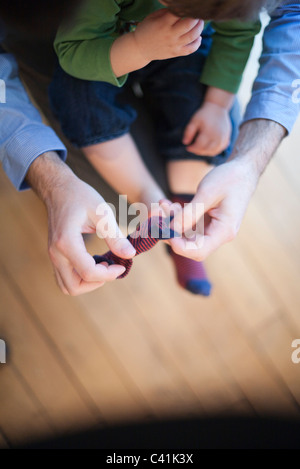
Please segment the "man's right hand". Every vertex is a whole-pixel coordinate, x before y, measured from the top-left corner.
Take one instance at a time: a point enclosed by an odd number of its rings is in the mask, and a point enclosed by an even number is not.
[[[200,183],[196,194],[192,201],[183,208],[166,200],[160,201],[165,214],[174,213],[173,228],[183,236],[172,238],[169,242],[175,253],[198,261],[202,261],[223,244],[234,239],[239,229],[251,198],[256,188],[260,177],[277,148],[286,134],[286,129],[275,121],[260,119],[256,119],[243,123],[232,154],[227,162],[216,167],[205,176]],[[201,218],[204,222],[204,233],[192,238],[184,234],[190,234],[191,228],[195,228]],[[198,211],[196,206],[197,202],[201,204]],[[200,222],[200,232],[202,227]]]
[[[100,204],[103,212],[103,206],[106,205],[106,220],[114,237],[109,237],[104,233],[105,240],[109,248],[117,255],[124,258],[131,258],[135,255],[135,251],[131,244],[121,232],[117,224],[111,209],[94,189],[75,176],[73,172],[63,163],[55,153],[49,153],[39,157],[31,164],[26,179],[46,205],[48,214],[49,240],[49,255],[53,265],[57,282],[63,293],[75,296],[89,292],[103,286],[106,282],[113,281],[123,273],[125,268],[119,265],[96,264],[92,256],[87,252],[82,235],[84,233],[95,233],[97,228],[98,236],[102,229],[96,211]]]

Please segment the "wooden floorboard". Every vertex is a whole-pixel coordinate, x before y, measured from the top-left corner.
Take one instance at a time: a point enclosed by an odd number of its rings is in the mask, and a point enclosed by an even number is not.
[[[292,362],[292,354],[295,350],[292,346],[292,344],[295,339],[294,331],[290,329],[289,324],[286,324],[285,315],[283,314],[277,320],[261,329],[257,335],[258,343],[258,350],[263,361],[265,356],[267,366],[276,370],[276,375],[279,374],[281,381],[289,390],[295,401],[298,405],[298,415],[300,408],[300,372],[299,365]]]
[[[2,257],[8,272],[14,279],[21,294],[31,310],[32,318],[37,324],[41,332],[50,343],[54,351],[60,357],[65,369],[77,390],[85,400],[93,413],[101,420],[107,414],[111,417],[121,418],[124,414],[128,416],[137,413],[148,413],[149,409],[145,403],[143,396],[140,396],[134,383],[127,384],[123,376],[119,378],[119,370],[116,371],[112,365],[107,349],[103,350],[101,339],[93,336],[85,320],[85,313],[74,298],[66,297],[57,289],[47,256],[46,250],[40,251],[36,248],[35,237],[39,236],[39,232],[33,231],[29,225],[24,228],[25,224],[21,215],[9,226],[2,230],[1,236],[6,249]],[[15,241],[18,235],[18,249],[14,249]],[[8,209],[2,206],[2,214]],[[10,235],[15,232],[14,238]]]
[[[254,329],[249,329],[247,332],[238,325],[230,316],[230,310],[226,311],[221,302],[218,307],[214,307],[213,314],[207,314],[205,318],[195,316],[197,327],[205,330],[207,335],[214,346],[217,352],[224,373],[230,382],[235,382],[238,387],[250,405],[257,414],[266,412],[283,413],[292,413],[297,412],[294,401],[291,397],[286,388],[268,367],[256,349],[255,332],[253,337],[248,335]]]
[[[0,400],[1,404],[0,417],[0,424],[4,431],[9,441],[13,444],[15,444],[37,438],[49,436],[51,437],[55,434],[47,415],[42,407],[32,394],[31,390],[26,386],[12,365],[1,366],[0,375],[1,384],[0,391]]]
[[[259,205],[260,210],[278,241],[282,244],[300,272],[300,226],[299,207],[299,200],[300,192],[295,190],[293,186],[283,173],[275,158],[273,162],[269,165],[268,169],[263,176],[258,188],[257,193],[254,200],[257,206]]]
[[[156,400],[160,413],[170,407],[173,412],[177,408],[179,412],[186,407],[186,403],[196,411],[206,407],[209,394],[216,405],[218,400],[213,397],[213,393],[207,393],[209,387],[216,389],[222,389],[219,405],[222,406],[222,398],[228,403],[235,399],[233,394],[221,377],[215,364],[209,362],[208,357],[204,360],[205,351],[202,345],[201,337],[195,337],[189,323],[186,319],[184,309],[169,300],[172,290],[178,290],[173,284],[169,290],[166,282],[166,291],[161,289],[161,283],[158,271],[155,281],[146,275],[142,276],[139,267],[143,269],[142,264],[135,264],[131,282],[124,281],[118,287],[120,295],[116,296],[112,305],[113,313],[100,317],[95,306],[98,302],[92,299],[97,297],[98,293],[82,297],[81,302],[86,305],[86,309],[95,323],[105,334],[107,340],[111,340],[112,348],[119,351],[119,355],[134,376],[135,380],[144,387],[144,392],[149,393],[152,403]],[[149,272],[152,271],[150,262],[160,262],[160,249],[149,258]],[[147,291],[146,286],[150,282],[152,286],[151,291]],[[124,329],[128,330],[126,338],[122,337]],[[134,360],[136,349],[140,352],[139,356]],[[127,298],[126,303],[118,298]],[[130,296],[124,287],[128,286]],[[99,293],[99,299],[103,297],[103,293]],[[105,290],[113,289],[112,285]],[[206,400],[202,397],[205,392]],[[180,334],[181,341],[177,340]]]
[[[300,177],[299,142],[300,120],[292,134],[284,142],[263,177],[248,210],[237,239],[221,248],[205,262],[213,284],[213,295],[209,298],[195,297],[177,286],[172,263],[163,245],[157,245],[153,251],[135,259],[132,271],[126,279],[114,282],[95,292],[76,298],[65,296],[58,290],[47,252],[47,219],[44,207],[32,192],[18,193],[0,170],[0,210],[1,216],[0,245],[0,338],[6,340],[8,347],[8,363],[0,366],[0,447],[5,447],[38,437],[51,436],[92,424],[109,425],[120,422],[145,420],[176,416],[253,415],[300,416],[300,364],[291,363],[292,341],[300,337]],[[95,237],[87,238],[87,248],[93,254],[106,251],[106,245]]]
[[[247,250],[248,254],[248,263],[256,269],[257,275],[260,280],[273,297],[277,304],[278,310],[284,310],[289,317],[293,320],[296,334],[300,332],[300,319],[299,315],[300,295],[299,284],[300,276],[297,262],[288,251],[285,245],[278,240],[276,234],[269,225],[256,200],[250,206],[241,231],[236,242],[243,249]],[[256,223],[257,229],[253,228]]]
[[[7,440],[7,439],[1,431],[0,429],[0,449],[9,449],[10,446],[8,441]]]
[[[275,161],[276,165],[281,170],[282,174],[286,179],[290,187],[300,196],[299,174],[300,174],[299,146],[299,133],[300,125],[299,119],[292,132],[282,143],[280,147],[277,152]]]
[[[5,337],[8,344],[12,344],[8,359],[9,366],[13,365],[39,404],[44,410],[51,425],[59,431],[74,427],[80,423],[92,424],[96,422],[93,414],[76,390],[73,383],[67,377],[61,364],[62,360],[54,354],[51,345],[45,341],[41,332],[26,310],[26,303],[22,302],[22,298],[18,297],[17,292],[9,283],[9,277],[3,273],[0,277],[3,288],[1,296],[1,330]],[[19,344],[15,348],[13,344]],[[34,383],[34,390],[31,384]]]

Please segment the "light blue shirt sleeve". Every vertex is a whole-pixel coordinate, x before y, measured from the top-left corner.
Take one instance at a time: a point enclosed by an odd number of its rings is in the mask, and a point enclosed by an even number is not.
[[[247,107],[243,122],[253,119],[265,119],[277,122],[287,129],[288,133],[291,131],[300,111],[300,0],[285,1],[272,13],[269,25],[265,29],[263,40],[263,51],[260,60],[260,69],[252,90],[252,97]]]
[[[4,170],[11,181],[18,190],[26,189],[28,186],[25,181],[26,174],[31,164],[37,157],[46,152],[51,151],[56,151],[61,158],[65,160],[67,152],[65,147],[52,129],[44,124],[38,111],[31,102],[22,84],[18,75],[18,66],[12,54],[2,52],[0,45],[0,159]]]

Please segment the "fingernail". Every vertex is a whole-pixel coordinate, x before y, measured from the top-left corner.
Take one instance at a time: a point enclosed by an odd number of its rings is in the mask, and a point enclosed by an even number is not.
[[[129,245],[130,246],[127,246],[121,250],[121,253],[125,255],[135,255],[136,252],[133,246]]]

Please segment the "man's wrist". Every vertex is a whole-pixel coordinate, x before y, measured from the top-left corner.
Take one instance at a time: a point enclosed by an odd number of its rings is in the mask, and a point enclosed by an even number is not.
[[[231,156],[230,160],[240,161],[249,166],[249,168],[258,179],[260,177],[288,131],[277,122],[263,119],[255,119],[242,124],[240,128],[240,132]]]
[[[47,205],[47,203],[51,198],[53,191],[60,186],[64,185],[67,180],[76,178],[75,174],[72,171],[61,159],[56,152],[49,151],[41,155],[35,159],[29,168],[26,177],[26,181],[36,193],[41,200]]]

